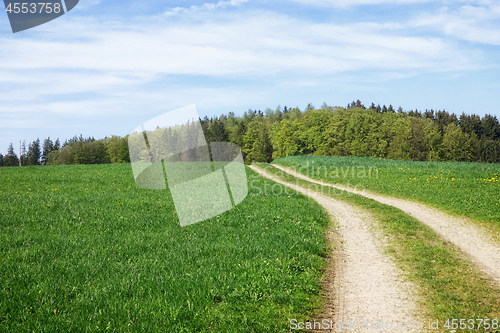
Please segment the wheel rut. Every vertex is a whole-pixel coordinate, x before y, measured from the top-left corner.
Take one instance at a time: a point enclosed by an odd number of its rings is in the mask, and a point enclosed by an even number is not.
[[[335,184],[330,184],[313,179],[303,175],[290,168],[285,167],[273,164],[273,166],[293,176],[319,185],[332,187],[338,190],[354,193],[397,208],[420,221],[431,228],[444,239],[456,246],[483,272],[491,278],[493,283],[500,287],[500,247],[491,236],[488,232],[479,227],[472,224],[464,218],[451,216],[434,208],[418,203],[402,199],[394,198],[380,195],[366,191],[362,191]]]
[[[323,316],[318,322],[324,319],[331,320],[338,325],[344,324],[344,329],[336,329],[331,331],[368,332],[375,331],[369,324],[386,323],[401,323],[422,322],[417,315],[416,295],[412,284],[406,281],[404,275],[384,252],[385,243],[382,235],[373,227],[376,223],[372,217],[364,211],[332,198],[283,181],[254,166],[249,167],[264,177],[288,187],[313,199],[323,206],[335,223],[335,227],[328,231],[327,237],[334,242],[335,248],[332,254],[332,264],[327,273],[327,279],[324,288],[327,294],[327,301]],[[404,330],[410,332],[422,332],[422,329],[408,330]],[[328,332],[328,330],[318,330],[318,332]],[[349,326],[356,323],[359,326]]]

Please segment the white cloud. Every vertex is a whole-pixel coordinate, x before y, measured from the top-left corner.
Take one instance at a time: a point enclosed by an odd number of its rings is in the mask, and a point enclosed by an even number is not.
[[[228,13],[220,9],[245,3],[246,0],[214,2],[177,11],[187,15],[134,18],[124,22],[101,22],[96,19],[74,16],[70,19],[51,21],[52,34],[0,35],[0,128],[11,128],[68,126],[91,126],[87,119],[102,118],[105,126],[115,126],[116,121],[142,112],[153,116],[194,102],[201,111],[205,108],[225,112],[227,107],[240,106],[245,109],[276,99],[272,94],[279,92],[284,97],[286,91],[301,91],[331,84],[337,77],[350,75],[348,81],[335,84],[345,86],[359,86],[367,72],[376,73],[377,81],[383,81],[383,77],[410,77],[425,73],[453,73],[477,70],[486,66],[483,51],[479,48],[466,47],[443,34],[478,40],[482,38],[492,43],[496,41],[495,34],[488,32],[494,27],[498,6],[484,4],[488,9],[470,6],[479,2],[464,2],[460,9],[446,9],[438,13],[417,17],[410,22],[377,21],[342,24],[295,18],[275,12],[245,10]],[[464,31],[469,26],[470,37]],[[331,1],[340,4],[346,1]]]
[[[369,5],[392,4],[399,5],[420,3],[435,2],[440,0],[290,0],[295,2],[300,3],[307,5],[326,7],[338,7],[342,8],[351,7],[362,5]]]
[[[202,5],[196,6],[198,5],[193,5],[189,7],[176,7],[165,12],[164,15],[170,16],[174,15],[191,13],[204,10],[210,10],[232,6],[238,6],[245,3],[250,0],[230,0],[226,1],[222,0],[215,3],[205,3]]]
[[[31,110],[36,102],[42,112],[81,114],[85,111],[113,114],[117,109],[109,100],[127,100],[128,104],[114,103],[125,109],[131,102],[130,96],[164,104],[184,105],[179,101],[152,98],[154,94],[162,93],[156,88],[150,88],[158,82],[158,78],[174,75],[219,78],[223,80],[238,80],[240,87],[235,91],[222,86],[218,88],[217,99],[209,99],[206,86],[191,80],[189,92],[180,85],[167,85],[165,94],[185,97],[188,104],[199,97],[193,91],[200,90],[200,100],[211,105],[218,101],[220,105],[233,100],[230,96],[242,96],[246,79],[258,78],[270,82],[286,79],[323,77],[340,73],[378,70],[404,73],[462,71],[473,70],[481,67],[481,52],[466,50],[438,37],[412,36],[406,33],[404,25],[388,23],[356,23],[345,25],[330,23],[314,23],[294,19],[274,13],[253,12],[237,17],[221,16],[220,20],[207,22],[166,24],[161,20],[142,25],[114,23],[111,27],[93,20],[73,20],[71,28],[60,26],[56,29],[61,34],[16,39],[5,37],[0,39],[0,44],[9,46],[9,51],[1,55],[0,68],[1,99],[5,102],[0,106],[0,112],[22,111],[13,104],[30,102],[24,109]],[[78,39],[63,38],[65,31],[70,31]],[[154,103],[148,103],[148,108],[153,107]],[[225,89],[227,94],[220,93]]]
[[[248,76],[262,75],[267,76],[282,73],[296,73],[323,74],[364,69],[396,69],[417,68],[434,71],[477,69],[477,53],[461,49],[454,44],[437,37],[413,36],[402,29],[401,24],[381,24],[367,23],[340,25],[332,23],[313,23],[292,19],[288,17],[260,13],[260,15],[247,15],[231,19],[227,16],[217,22],[208,22],[168,25],[154,23],[139,29],[130,28],[124,25],[109,29],[105,23],[87,26],[78,40],[56,40],[46,36],[43,40],[31,38],[16,40],[0,39],[0,43],[9,45],[9,52],[4,54],[0,63],[0,72],[16,73],[20,70],[47,70],[57,74],[57,70],[97,71],[98,75],[92,79],[93,83],[81,83],[92,80],[85,78],[76,85],[79,89],[85,86],[120,84],[128,80],[141,80],[158,74],[169,75]],[[79,73],[70,73],[69,77],[79,77]]]
[[[487,1],[470,1],[476,5],[469,4],[461,6],[455,9],[448,7],[444,7],[440,12],[423,14],[416,17],[409,22],[411,27],[434,29],[450,36],[471,42],[494,45],[500,45],[500,23],[497,18],[500,17],[500,4]]]

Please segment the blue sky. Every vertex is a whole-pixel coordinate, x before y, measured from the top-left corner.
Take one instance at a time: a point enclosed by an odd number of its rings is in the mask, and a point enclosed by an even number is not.
[[[487,0],[317,0],[264,1],[253,0],[194,1],[80,0],[79,5],[69,13],[44,25],[12,35],[4,7],[0,12],[0,151],[4,155],[10,142],[18,146],[20,140],[31,141],[48,137],[64,140],[78,134],[100,138],[112,135],[124,136],[140,124],[158,115],[194,103],[201,117],[231,112],[241,115],[246,110],[297,106],[303,110],[309,102],[318,107],[325,102],[329,105],[342,106],[358,98],[368,105],[372,102],[410,109],[445,109],[453,113],[500,114],[500,2]]]

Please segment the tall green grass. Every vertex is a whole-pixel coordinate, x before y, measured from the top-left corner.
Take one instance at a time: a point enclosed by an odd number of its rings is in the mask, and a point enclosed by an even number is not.
[[[420,308],[418,313],[423,321],[439,319],[441,331],[449,331],[442,328],[448,319],[500,319],[500,291],[489,278],[481,274],[460,252],[457,248],[451,245],[440,237],[428,227],[394,207],[388,206],[356,194],[330,192],[324,188],[317,187],[318,191],[324,195],[330,196],[337,200],[342,200],[361,209],[370,214],[376,226],[383,232],[388,242],[386,252],[414,284],[419,298]],[[267,164],[257,164],[267,172],[289,183],[295,184],[312,190],[316,188],[312,183],[297,178]],[[493,331],[483,329],[479,331]]]
[[[320,206],[301,195],[267,195],[263,190],[263,180],[247,168],[251,183],[249,196],[234,209],[208,220],[184,228],[180,227],[169,192],[136,188],[129,164],[116,165],[89,165],[1,168],[0,176],[0,332],[96,332],[100,331],[123,332],[287,332],[290,319],[307,320],[321,305],[320,282],[326,251],[324,232],[329,220]]]
[[[397,197],[409,199],[443,209],[453,214],[462,215],[481,221],[497,233],[500,233],[500,164],[427,162],[398,161],[372,158],[350,157],[298,156],[279,159],[272,162],[283,166],[294,167],[299,171],[306,174],[310,177],[332,183],[346,184]]]

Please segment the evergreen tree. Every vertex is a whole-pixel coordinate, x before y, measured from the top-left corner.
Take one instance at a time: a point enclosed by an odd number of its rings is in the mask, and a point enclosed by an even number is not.
[[[58,150],[62,147],[61,146],[59,138],[58,137],[54,143],[53,148],[53,150]]]
[[[500,125],[498,120],[496,116],[493,116],[489,114],[485,115],[481,121],[481,125],[482,137],[485,138],[495,140],[500,138]]]
[[[355,104],[355,107],[359,108],[366,109],[366,108],[359,99],[358,99]]]
[[[229,137],[229,141],[236,144],[241,147],[243,147],[243,138],[246,131],[245,123],[241,120],[237,122],[237,124],[230,129]]]
[[[459,121],[459,125],[463,132],[470,134],[475,133],[480,138],[482,133],[481,128],[481,119],[478,115],[472,114],[473,115],[468,115],[464,113],[463,112],[460,116]]]
[[[19,160],[14,150],[12,142],[9,146],[7,154],[4,158],[4,166],[18,166],[19,164]]]
[[[437,123],[440,133],[444,134],[445,129],[449,124],[453,124],[458,125],[459,122],[457,117],[453,114],[448,113],[448,112],[444,110],[442,111],[437,111],[435,119]]]
[[[49,136],[48,138],[44,140],[42,154],[42,164],[46,165],[48,155],[50,152],[54,150],[54,145]]]
[[[412,110],[407,112],[408,116],[408,117],[421,118],[422,118],[422,114],[417,110]]]
[[[0,152],[0,167],[3,167],[4,165],[4,157]]]
[[[487,138],[483,138],[481,142],[481,153],[480,158],[481,162],[496,163],[500,163],[500,141]]]
[[[213,142],[227,142],[228,140],[228,136],[225,129],[224,124],[223,122],[218,119],[213,119],[208,127],[208,135],[207,139],[206,139],[208,143]]]
[[[41,154],[40,147],[40,140],[38,139],[29,144],[27,156],[27,165],[38,165],[40,161]]]
[[[434,114],[434,110],[431,109],[430,111],[428,110],[427,109],[424,113],[424,117],[429,119],[434,120],[435,118]]]

